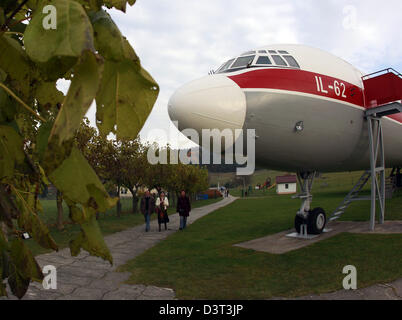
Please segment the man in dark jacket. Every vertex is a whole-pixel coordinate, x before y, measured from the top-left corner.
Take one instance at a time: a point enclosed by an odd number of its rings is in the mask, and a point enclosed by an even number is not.
[[[155,211],[155,199],[151,196],[149,191],[147,190],[145,193],[144,197],[141,199],[140,208],[141,211],[144,216],[146,225],[146,227],[145,231],[148,232],[150,229],[150,218],[151,214]]]
[[[178,198],[177,203],[177,212],[179,213],[180,217],[180,230],[182,230],[186,227],[187,219],[191,210],[191,206],[190,201],[188,196],[187,198],[185,191],[183,190]]]

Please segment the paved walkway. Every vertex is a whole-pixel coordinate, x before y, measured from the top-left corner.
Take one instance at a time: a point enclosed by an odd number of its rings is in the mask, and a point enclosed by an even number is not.
[[[366,288],[354,290],[341,290],[334,292],[317,295],[310,295],[297,298],[296,300],[402,300],[402,279],[399,279],[391,283],[377,284]]]
[[[57,268],[57,290],[44,290],[41,283],[32,283],[23,299],[34,300],[38,299],[55,300],[82,300],[86,299],[97,300],[149,300],[153,299],[164,300],[175,299],[175,292],[171,289],[140,285],[129,285],[124,283],[130,276],[130,272],[115,272],[116,268],[139,255],[178,230],[179,224],[179,217],[177,213],[170,216],[169,230],[158,232],[157,220],[151,222],[151,232],[145,233],[145,224],[117,233],[104,237],[115,262],[113,266],[100,258],[94,257],[83,251],[76,257],[71,257],[69,248],[58,251],[37,256],[37,260],[40,266],[53,265]],[[235,197],[230,196],[216,203],[192,210],[188,219],[189,225],[198,219],[234,201]],[[13,295],[9,294],[9,299],[16,299]]]
[[[330,231],[308,240],[304,239],[287,237],[287,235],[295,231],[294,229],[285,231],[237,244],[234,246],[275,254],[281,254],[302,248],[327,239],[344,232],[354,233],[377,234],[402,234],[402,221],[385,221],[385,223],[376,225],[375,231],[370,231],[369,226],[369,222],[337,221],[331,223],[328,227]]]

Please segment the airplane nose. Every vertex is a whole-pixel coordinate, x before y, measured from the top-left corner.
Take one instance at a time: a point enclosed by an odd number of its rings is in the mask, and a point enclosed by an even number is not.
[[[231,129],[234,135],[234,129],[242,129],[244,124],[246,113],[246,101],[245,94],[235,82],[223,75],[210,75],[191,82],[181,87],[173,94],[168,103],[168,112],[172,121],[177,121],[179,130],[190,128],[194,129],[201,135],[201,129],[218,129],[222,131],[225,129]]]

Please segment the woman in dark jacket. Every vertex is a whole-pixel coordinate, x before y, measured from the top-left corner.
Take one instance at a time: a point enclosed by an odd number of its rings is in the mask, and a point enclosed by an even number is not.
[[[191,206],[190,201],[188,196],[187,198],[185,191],[183,190],[178,198],[177,203],[177,212],[179,213],[180,217],[180,230],[182,230],[186,227],[187,219],[191,210]]]
[[[141,211],[144,216],[146,225],[146,227],[145,231],[148,232],[150,229],[150,219],[151,215],[155,210],[155,201],[153,197],[151,196],[149,191],[148,190],[145,192],[145,196],[141,199],[140,208]]]

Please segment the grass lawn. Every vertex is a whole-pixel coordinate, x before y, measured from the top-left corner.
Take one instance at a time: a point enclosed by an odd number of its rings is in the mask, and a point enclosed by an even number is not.
[[[342,289],[342,281],[345,276],[342,272],[343,267],[350,264],[356,266],[358,273],[358,288],[365,287],[379,282],[390,281],[402,277],[402,235],[368,235],[344,233],[295,251],[280,255],[258,252],[232,246],[234,244],[272,234],[292,228],[295,214],[300,204],[300,200],[291,200],[289,196],[278,196],[273,192],[264,197],[241,199],[202,218],[193,224],[184,232],[176,233],[120,268],[121,271],[128,271],[132,273],[128,283],[151,285],[174,288],[179,299],[264,299],[274,297],[292,297],[315,293],[327,292]],[[332,212],[350,189],[354,178],[340,174],[327,175],[324,186],[317,183],[312,206],[322,206],[328,213]],[[344,216],[344,220],[368,220],[370,203],[364,201],[350,205]],[[402,195],[387,201],[386,220],[402,220]]]
[[[98,222],[104,236],[110,234],[124,230],[144,223],[144,218],[142,214],[131,214],[131,199],[123,198],[121,199],[122,207],[122,213],[120,217],[116,216],[116,208],[111,209],[105,213],[101,213]],[[40,200],[43,207],[43,213],[39,215],[49,227],[52,236],[60,248],[68,247],[69,241],[75,237],[80,231],[80,225],[68,223],[69,222],[67,205],[63,205],[64,209],[64,221],[66,222],[64,230],[60,231],[55,227],[57,212],[55,200]],[[41,247],[31,239],[26,242],[34,255],[50,252],[52,251]],[[221,200],[221,198],[213,199],[194,201],[191,206],[194,208],[214,203]],[[171,214],[175,213],[175,208],[169,208],[168,211]],[[152,214],[151,218],[156,220],[156,214]]]

